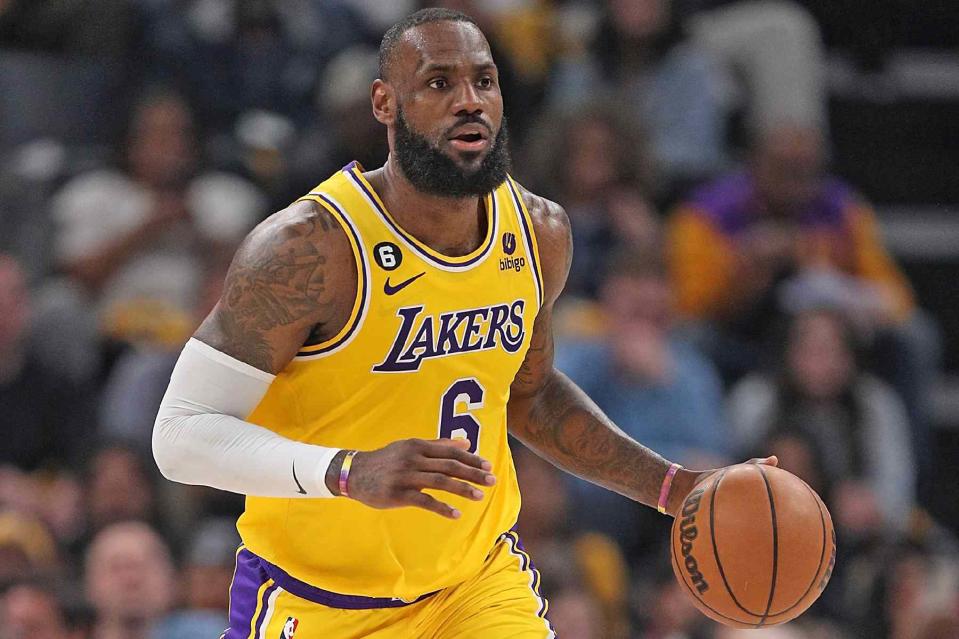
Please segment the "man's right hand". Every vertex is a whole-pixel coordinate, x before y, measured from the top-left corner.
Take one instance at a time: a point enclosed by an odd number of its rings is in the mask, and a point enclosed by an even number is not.
[[[460,517],[461,511],[421,491],[425,489],[439,490],[477,501],[483,498],[483,493],[473,485],[492,486],[496,479],[489,471],[492,465],[483,458],[468,452],[469,442],[464,439],[440,439],[434,440],[408,439],[392,443],[378,450],[356,453],[353,459],[347,485],[349,497],[374,508],[382,509],[409,506],[419,507],[452,519]],[[336,456],[326,475],[326,482],[332,493],[339,496],[339,474],[346,451]]]

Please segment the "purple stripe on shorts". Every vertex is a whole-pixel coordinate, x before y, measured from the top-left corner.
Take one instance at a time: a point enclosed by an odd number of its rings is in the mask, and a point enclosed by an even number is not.
[[[224,639],[247,639],[250,633],[250,625],[257,608],[259,591],[263,584],[270,578],[260,564],[260,559],[251,552],[244,548],[238,552],[236,560],[236,567],[230,593],[230,611],[229,615],[230,627],[224,635]]]
[[[258,631],[259,631],[264,621],[268,608],[268,603],[271,596],[279,587],[278,585],[274,583],[265,589],[261,598],[262,602],[259,615],[257,617],[254,627],[254,631],[256,634],[251,639],[259,639]]]
[[[262,570],[278,585],[288,592],[303,599],[326,606],[340,609],[359,610],[404,607],[418,602],[437,593],[433,592],[424,594],[411,601],[393,598],[368,597],[352,595],[346,595],[321,589],[293,577],[278,567],[258,557]]]
[[[540,600],[540,606],[536,615],[546,620],[551,630],[555,631],[552,627],[548,612],[546,612],[548,605],[546,598],[540,593],[541,576],[534,564],[531,556],[525,549],[520,538],[515,526],[503,535],[512,538],[515,543],[515,549],[519,551],[522,562],[526,566],[521,566],[524,571],[528,571],[532,573],[534,578],[531,588],[535,596]]]

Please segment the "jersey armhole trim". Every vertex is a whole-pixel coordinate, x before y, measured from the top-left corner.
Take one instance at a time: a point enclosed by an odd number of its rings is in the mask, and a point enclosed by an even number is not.
[[[511,176],[507,176],[507,184],[523,230],[524,240],[531,259],[535,285],[537,290],[537,298],[540,309],[544,304],[544,285],[541,271],[539,265],[540,261],[538,248],[531,218],[523,200],[518,191],[517,184]]]
[[[312,192],[298,201],[306,200],[316,202],[325,208],[346,232],[357,266],[357,295],[349,319],[341,330],[333,337],[320,343],[301,347],[295,356],[295,360],[314,359],[333,353],[346,346],[356,334],[364,319],[369,306],[370,292],[370,268],[363,249],[363,243],[358,230],[341,205],[329,194],[318,192]]]

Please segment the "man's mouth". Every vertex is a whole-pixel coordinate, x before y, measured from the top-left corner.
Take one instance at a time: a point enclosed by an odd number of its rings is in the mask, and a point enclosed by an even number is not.
[[[472,124],[455,128],[453,134],[448,138],[451,145],[457,150],[469,152],[477,152],[486,148],[489,143],[489,136],[487,131],[484,126]]]

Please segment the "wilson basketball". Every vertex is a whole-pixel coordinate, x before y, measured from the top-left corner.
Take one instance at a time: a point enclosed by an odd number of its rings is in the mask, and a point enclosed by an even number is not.
[[[769,465],[739,464],[707,477],[690,492],[673,524],[671,534],[671,557],[675,575],[705,615],[727,626],[743,628],[756,628],[784,623],[800,615],[817,599],[829,581],[835,561],[835,535],[830,515],[820,498],[804,481],[784,470]]]

